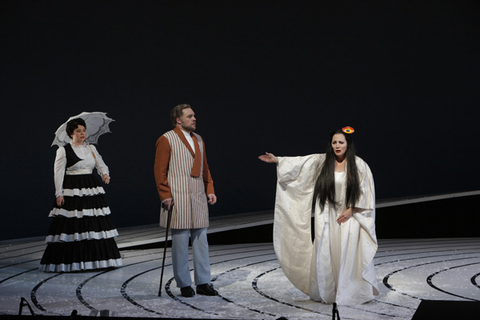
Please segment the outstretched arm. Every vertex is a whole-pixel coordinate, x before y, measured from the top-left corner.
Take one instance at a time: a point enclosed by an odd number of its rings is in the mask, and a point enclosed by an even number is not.
[[[266,152],[265,155],[260,155],[258,158],[262,161],[266,162],[267,163],[277,163],[278,165],[278,159],[274,154]]]

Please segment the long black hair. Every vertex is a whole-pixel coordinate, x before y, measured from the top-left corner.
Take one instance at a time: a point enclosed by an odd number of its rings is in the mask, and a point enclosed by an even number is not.
[[[320,201],[320,205],[322,212],[327,201],[335,206],[338,204],[335,201],[335,178],[334,174],[335,166],[335,155],[331,144],[334,134],[344,134],[347,144],[346,154],[347,170],[346,207],[354,207],[360,196],[360,186],[355,156],[355,148],[351,134],[346,134],[341,130],[337,130],[330,134],[326,151],[326,156],[323,165],[319,168],[320,172],[315,185],[314,197],[314,201]]]

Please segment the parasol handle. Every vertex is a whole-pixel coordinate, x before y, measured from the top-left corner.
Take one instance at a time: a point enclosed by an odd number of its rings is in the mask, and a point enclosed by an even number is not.
[[[93,151],[89,142],[87,141],[89,140],[85,140],[87,143],[89,147],[96,162],[100,171],[101,171],[102,175],[102,179],[103,181],[103,176],[104,174],[102,169],[96,157],[94,152]]]

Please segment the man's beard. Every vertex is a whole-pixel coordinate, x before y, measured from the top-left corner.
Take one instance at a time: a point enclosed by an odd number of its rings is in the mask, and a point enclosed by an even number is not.
[[[184,126],[183,123],[181,125],[184,130],[184,131],[193,132],[195,131],[195,128],[191,126]]]

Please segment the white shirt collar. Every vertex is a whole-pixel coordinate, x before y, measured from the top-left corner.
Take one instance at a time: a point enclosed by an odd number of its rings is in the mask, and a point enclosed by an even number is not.
[[[181,130],[185,136],[191,147],[194,153],[195,153],[195,148],[193,139],[191,135],[191,133],[189,133],[181,129]]]

